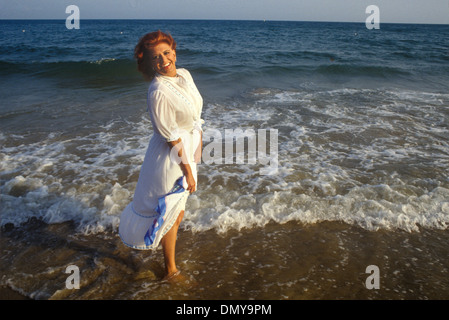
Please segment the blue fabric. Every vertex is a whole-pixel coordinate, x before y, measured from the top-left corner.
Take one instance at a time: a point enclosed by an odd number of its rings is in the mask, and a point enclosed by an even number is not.
[[[152,225],[148,230],[145,235],[144,239],[146,246],[151,246],[155,239],[157,233],[160,229],[165,221],[165,216],[167,212],[167,204],[166,200],[169,195],[177,194],[181,194],[187,190],[183,186],[183,175],[175,183],[175,184],[171,191],[167,194],[159,198],[158,199],[158,204],[156,208],[156,211],[159,215],[154,221]]]

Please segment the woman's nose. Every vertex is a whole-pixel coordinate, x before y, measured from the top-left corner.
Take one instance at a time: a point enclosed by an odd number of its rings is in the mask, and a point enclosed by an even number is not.
[[[163,65],[167,63],[168,62],[168,58],[162,55],[160,58],[160,63]]]

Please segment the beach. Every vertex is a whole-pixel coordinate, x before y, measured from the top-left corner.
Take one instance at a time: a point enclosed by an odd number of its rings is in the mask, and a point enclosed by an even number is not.
[[[376,300],[445,300],[449,298],[449,229],[449,42],[447,25],[382,24],[381,30],[368,30],[364,23],[326,23],[275,21],[142,20],[85,20],[79,30],[68,30],[62,20],[1,20],[0,43],[0,164],[1,248],[0,299],[73,300]],[[160,247],[156,252],[134,250],[123,245],[117,233],[121,212],[132,199],[142,162],[153,131],[147,112],[146,97],[148,86],[137,71],[132,57],[134,45],[144,33],[159,29],[171,33],[178,43],[176,64],[190,71],[203,98],[204,152],[198,175],[198,190],[189,197],[178,236],[176,259],[185,281],[172,284],[160,281],[165,271]],[[79,270],[79,288],[70,287],[71,270]],[[265,158],[252,151],[265,147]],[[267,134],[265,142],[257,133]]]
[[[374,232],[337,222],[325,222],[309,225],[291,222],[281,225],[273,223],[263,228],[235,231],[219,236],[213,230],[192,235],[189,231],[181,231],[178,237],[177,256],[178,266],[187,280],[177,283],[162,282],[164,266],[160,249],[151,254],[133,251],[123,245],[114,233],[98,236],[74,237],[71,224],[47,225],[37,221],[28,225],[32,232],[12,230],[4,232],[2,238],[2,248],[16,248],[1,256],[9,265],[2,264],[2,272],[9,273],[9,279],[2,291],[5,299],[5,288],[11,288],[24,297],[35,299],[60,299],[177,300],[357,300],[361,299],[424,300],[446,300],[448,296],[448,278],[449,262],[444,258],[447,248],[448,234],[444,231],[422,230],[416,233],[382,231]],[[66,266],[75,264],[80,268],[80,289],[66,289],[66,280],[70,273],[65,272]],[[370,274],[365,271],[370,264],[379,267],[379,288],[368,289],[365,284]],[[26,286],[26,290],[13,285],[18,282]]]

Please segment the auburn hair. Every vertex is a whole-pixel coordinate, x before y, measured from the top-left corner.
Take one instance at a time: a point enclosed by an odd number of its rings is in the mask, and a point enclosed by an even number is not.
[[[142,73],[144,77],[147,81],[151,81],[155,77],[155,72],[152,68],[151,64],[150,49],[163,42],[167,43],[171,48],[172,50],[176,50],[176,43],[171,35],[167,33],[162,32],[160,30],[145,34],[139,41],[135,48],[134,53],[134,57],[137,61],[137,67],[138,71]]]

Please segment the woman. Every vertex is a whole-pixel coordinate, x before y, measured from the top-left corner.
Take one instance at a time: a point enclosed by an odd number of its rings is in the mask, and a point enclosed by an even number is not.
[[[149,144],[140,173],[133,200],[121,214],[119,233],[122,240],[128,246],[141,250],[156,249],[161,243],[165,261],[166,274],[164,279],[171,279],[179,275],[175,262],[175,247],[178,228],[183,216],[188,195],[196,190],[197,180],[196,164],[201,158],[201,125],[203,121],[201,115],[203,101],[188,70],[176,68],[176,43],[170,35],[159,31],[144,35],[135,48],[135,58],[137,59],[138,69],[150,83],[147,98],[148,108],[154,132]]]

